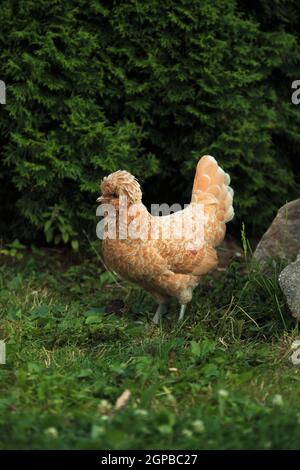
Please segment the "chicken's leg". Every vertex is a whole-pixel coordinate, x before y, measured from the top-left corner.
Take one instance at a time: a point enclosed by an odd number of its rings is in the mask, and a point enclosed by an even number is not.
[[[161,315],[165,313],[167,309],[167,308],[166,304],[162,303],[160,303],[157,308],[156,312],[152,320],[156,325],[159,324],[159,323],[161,319]]]
[[[186,304],[182,304],[180,309],[179,320],[179,321],[183,320],[185,313],[187,305]]]

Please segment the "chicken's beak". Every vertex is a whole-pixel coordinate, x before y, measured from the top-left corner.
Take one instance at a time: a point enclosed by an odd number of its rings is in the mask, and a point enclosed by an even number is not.
[[[102,203],[104,200],[105,199],[104,196],[101,196],[97,198],[96,201],[98,203]]]

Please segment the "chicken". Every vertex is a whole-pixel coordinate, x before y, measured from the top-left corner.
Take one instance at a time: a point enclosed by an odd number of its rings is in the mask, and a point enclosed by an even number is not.
[[[107,218],[102,243],[103,256],[107,267],[118,274],[121,278],[133,282],[148,291],[159,304],[153,319],[154,323],[159,323],[169,300],[174,296],[181,305],[179,319],[183,320],[187,304],[192,300],[193,291],[200,281],[202,276],[218,266],[218,258],[215,248],[225,237],[226,225],[234,216],[233,205],[233,191],[230,185],[230,177],[219,167],[217,162],[213,157],[206,155],[201,158],[197,165],[192,192],[191,203],[182,210],[163,216],[151,215],[143,204],[141,188],[134,176],[125,171],[117,171],[104,178],[101,183],[102,196],[97,199],[98,203],[105,206]],[[115,221],[115,230],[109,230],[108,225]]]

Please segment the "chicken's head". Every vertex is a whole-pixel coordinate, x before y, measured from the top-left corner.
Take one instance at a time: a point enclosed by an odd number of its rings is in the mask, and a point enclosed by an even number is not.
[[[116,205],[118,202],[120,197],[126,197],[128,205],[137,203],[141,202],[142,197],[142,193],[138,182],[134,176],[128,172],[119,170],[115,172],[104,178],[101,182],[100,186],[102,194],[97,200],[97,202],[102,203],[106,203]]]

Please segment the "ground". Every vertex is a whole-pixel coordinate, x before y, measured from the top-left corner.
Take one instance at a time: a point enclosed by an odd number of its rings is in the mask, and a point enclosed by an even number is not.
[[[175,302],[159,328],[152,325],[150,319],[156,307],[151,298],[140,289],[114,279],[102,270],[101,263],[93,252],[79,255],[59,251],[31,249],[18,260],[15,252],[0,258],[0,339],[5,340],[7,353],[6,364],[0,366],[0,448],[5,449],[216,449],[300,449],[300,369],[292,364],[290,346],[298,334],[298,327],[287,311],[274,274],[267,276],[253,271],[241,256],[232,260],[230,266],[204,279],[187,311],[186,319],[180,325],[177,321],[178,309]]]

